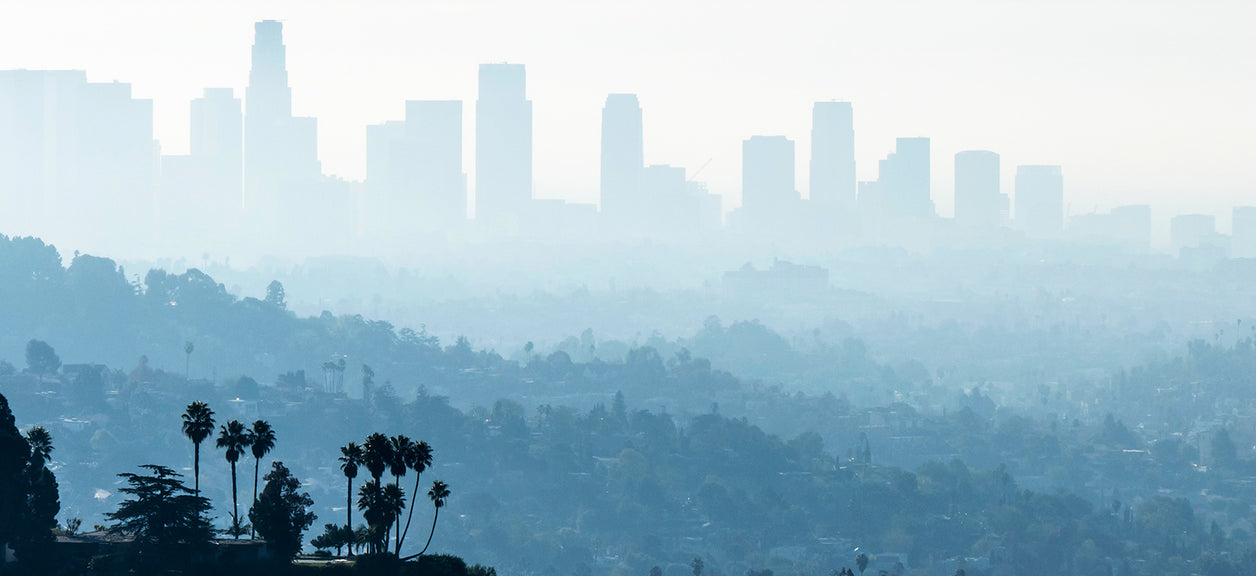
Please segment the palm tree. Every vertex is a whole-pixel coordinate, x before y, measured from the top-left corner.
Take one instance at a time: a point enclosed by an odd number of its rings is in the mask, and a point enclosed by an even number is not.
[[[439,513],[439,509],[443,507],[450,494],[448,487],[444,482],[437,480],[428,491],[428,495],[432,502],[435,508],[433,523],[428,541],[423,549],[418,555],[422,556],[430,546]]]
[[[433,454],[432,448],[424,441],[420,441],[413,445],[406,458],[408,467],[415,472],[415,486],[411,496],[411,501],[405,528],[402,532],[400,542],[397,549],[399,555],[401,546],[404,542],[413,516],[415,500],[419,491],[419,485],[421,474],[431,465]]]
[[[188,405],[182,417],[183,421],[182,428],[183,433],[194,443],[194,489],[195,495],[199,496],[199,448],[201,444],[214,430],[213,412],[205,402],[196,401]]]
[[[243,424],[236,420],[232,420],[220,428],[220,432],[216,442],[217,447],[226,449],[226,460],[231,464],[233,511],[232,518],[233,528],[238,528],[239,519],[238,511],[236,463],[245,450],[250,444],[250,438]],[[238,539],[238,532],[234,537]]]
[[[350,442],[340,448],[342,456],[338,459],[341,463],[340,467],[347,479],[347,519],[346,528],[352,531],[352,523],[351,519],[353,506],[352,499],[352,487],[353,481],[358,474],[359,466],[363,460],[363,452],[361,447],[354,442]],[[348,555],[353,556],[352,547]]]
[[[372,532],[370,551],[374,553],[385,552],[388,535],[388,529],[405,506],[404,492],[395,485],[387,485],[382,488],[372,480],[368,480],[359,490],[358,508],[362,511]]]
[[[252,454],[255,460],[255,473],[254,482],[253,505],[256,505],[259,473],[260,459],[273,449],[276,441],[276,437],[272,427],[265,421],[260,419],[254,422],[248,434]],[[255,531],[251,531],[251,538],[255,538]]]
[[[414,443],[406,435],[397,435],[390,438],[391,451],[388,465],[389,471],[395,478],[394,485],[399,488],[400,478],[405,475],[409,468],[408,464],[409,454],[413,449]],[[395,543],[398,554],[400,549],[400,542],[401,533],[400,518],[398,514],[395,524]]]
[[[32,461],[39,463],[32,468],[39,468],[47,464],[50,460],[50,455],[53,449],[52,438],[49,432],[44,428],[40,426],[32,427],[27,433],[25,437],[30,448]]]
[[[382,433],[372,433],[366,438],[363,448],[363,463],[367,468],[373,479],[377,490],[381,488],[381,478],[392,459],[392,447],[390,439]]]

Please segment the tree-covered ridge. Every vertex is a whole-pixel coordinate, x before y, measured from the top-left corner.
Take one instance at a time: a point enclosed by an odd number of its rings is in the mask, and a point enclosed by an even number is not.
[[[180,433],[179,416],[188,402],[203,398],[223,412],[219,419],[249,422],[254,409],[285,432],[284,449],[301,456],[286,462],[312,483],[310,492],[323,519],[369,520],[357,510],[362,482],[405,490],[407,498],[382,502],[409,513],[423,493],[399,482],[386,464],[376,475],[364,463],[357,477],[335,467],[346,443],[383,428],[440,445],[442,475],[458,488],[440,517],[439,546],[519,573],[607,573],[686,572],[695,554],[705,558],[708,573],[734,575],[754,571],[821,573],[852,565],[854,547],[868,552],[873,570],[895,558],[909,569],[963,564],[967,574],[1004,571],[1027,574],[1110,569],[1129,574],[1241,573],[1253,524],[1251,478],[1250,431],[1238,426],[1244,368],[1256,356],[1250,343],[1193,345],[1184,359],[1156,362],[1111,377],[999,387],[999,382],[948,388],[921,366],[878,367],[857,340],[845,343],[832,370],[835,389],[880,400],[857,405],[843,395],[808,395],[734,378],[684,347],[646,346],[625,351],[623,362],[607,362],[584,354],[583,338],[557,351],[507,359],[460,339],[447,346],[426,335],[352,317],[295,318],[275,290],[265,300],[225,298],[213,305],[219,316],[239,315],[245,334],[264,331],[281,342],[310,342],[286,363],[268,342],[255,353],[238,346],[260,372],[219,372],[219,378],[201,377],[221,351],[206,348],[204,334],[231,335],[204,312],[183,317],[180,297],[150,305],[118,334],[168,326],[173,359],[128,370],[61,372],[9,374],[34,423],[70,416],[92,421],[84,433],[58,450],[73,461],[143,464],[150,453],[182,454],[192,467],[193,447]],[[731,334],[764,342],[738,353],[793,354],[760,325],[711,323],[691,343],[709,350]],[[232,497],[223,461],[207,457],[211,470],[201,486],[219,503]],[[396,542],[399,512],[369,516]],[[152,284],[212,284],[191,271]],[[151,292],[140,282],[126,298],[143,303]],[[78,334],[66,336],[75,348],[95,346]],[[364,351],[358,356],[324,355],[326,349]],[[196,340],[190,382],[186,343]],[[51,338],[68,360],[82,358]],[[135,366],[134,352],[119,367]]]

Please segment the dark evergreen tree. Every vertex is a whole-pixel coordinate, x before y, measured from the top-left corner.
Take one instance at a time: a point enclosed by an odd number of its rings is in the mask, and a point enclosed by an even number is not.
[[[257,531],[268,543],[272,552],[282,559],[290,559],[300,551],[304,531],[311,526],[316,519],[316,515],[307,510],[314,503],[308,493],[299,492],[300,482],[281,462],[274,462],[271,471],[265,476],[266,484],[249,515],[250,521]]]
[[[121,503],[116,511],[105,515],[107,519],[116,523],[109,527],[109,533],[133,536],[136,545],[155,551],[158,561],[164,558],[174,561],[174,552],[182,548],[198,548],[208,544],[213,535],[207,513],[210,508],[208,499],[195,495],[193,490],[184,485],[181,475],[163,465],[141,465],[147,474],[125,473],[119,474],[129,485],[118,490],[131,497]]]

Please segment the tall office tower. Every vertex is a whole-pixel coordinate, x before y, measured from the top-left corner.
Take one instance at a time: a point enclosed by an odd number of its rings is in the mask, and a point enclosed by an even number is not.
[[[882,215],[892,220],[907,218],[922,218],[934,216],[934,208],[930,194],[930,140],[926,138],[897,138],[895,152],[889,155],[879,163],[879,187],[882,197]]]
[[[974,228],[997,228],[1000,223],[1001,200],[1000,187],[1000,158],[998,154],[990,151],[965,151],[955,154],[955,219],[958,224]]]
[[[476,191],[475,196],[476,218],[500,232],[515,233],[525,222],[532,189],[532,103],[526,98],[524,65],[501,63],[497,64],[481,64],[479,71],[479,88],[476,106]]]
[[[467,219],[466,175],[463,169],[463,147],[462,102],[458,100],[445,101],[407,101],[404,137],[412,152],[406,167],[407,180],[413,183],[413,193],[417,202],[417,224],[424,230],[447,233],[460,230]]]
[[[255,40],[252,50],[252,65],[246,90],[244,134],[244,207],[261,225],[278,225],[291,222],[292,210],[304,211],[314,206],[303,193],[320,183],[321,170],[317,157],[317,124],[314,118],[293,118],[292,113],[292,94],[286,70],[286,48],[282,41],[282,22],[267,20],[255,23]]]
[[[161,156],[159,210],[159,234],[165,246],[187,251],[202,252],[212,244],[220,244],[224,236],[234,232],[242,212],[243,166],[243,115],[240,101],[231,88],[207,88],[202,96],[190,103],[190,153],[186,155],[165,155]]]
[[[1256,207],[1250,206],[1237,206],[1232,209],[1231,250],[1231,255],[1236,258],[1256,258]]]
[[[190,154],[203,169],[209,193],[208,201],[221,207],[214,212],[216,216],[227,219],[238,217],[242,207],[243,173],[243,113],[240,99],[236,98],[232,88],[206,88],[202,98],[194,99],[190,105]]]
[[[362,201],[359,228],[364,235],[392,239],[402,231],[397,225],[405,209],[397,207],[406,196],[405,189],[415,183],[406,181],[406,166],[412,160],[406,138],[406,126],[404,121],[389,121],[382,124],[366,126],[366,160],[365,195]]]
[[[1015,181],[1015,218],[1019,226],[1029,237],[1046,238],[1058,236],[1062,228],[1064,207],[1062,170],[1060,166],[1048,165],[1018,165]]]
[[[1170,221],[1170,239],[1172,251],[1176,255],[1180,255],[1183,249],[1210,247],[1225,250],[1224,238],[1216,232],[1214,215],[1200,214],[1183,214],[1172,217]]]
[[[812,144],[810,164],[810,202],[826,216],[851,214],[856,207],[856,172],[852,105],[848,102],[816,102],[813,108]]]
[[[795,143],[783,136],[754,136],[743,142],[742,177],[742,219],[750,229],[780,228],[790,224],[795,215],[799,199],[795,186]]]
[[[396,240],[410,241],[429,234],[447,234],[461,230],[466,220],[466,176],[463,170],[462,145],[462,101],[406,101],[406,120],[368,126],[367,132],[366,223],[370,234]]]
[[[639,198],[639,188],[644,164],[643,151],[643,129],[642,110],[635,94],[609,94],[602,115],[600,185],[601,213],[617,227],[630,227],[644,224],[643,219],[648,217]]]
[[[129,83],[88,83],[83,71],[14,71],[0,72],[0,184],[0,221],[9,233],[22,232],[44,236],[70,246],[100,251],[135,250],[138,242],[151,241],[155,223],[154,210],[155,150],[152,100],[133,98]]]
[[[78,104],[87,74],[82,71],[53,71],[11,70],[0,72],[0,229],[6,234],[46,236],[52,234],[61,197],[72,197],[76,181],[74,167],[77,148]]]

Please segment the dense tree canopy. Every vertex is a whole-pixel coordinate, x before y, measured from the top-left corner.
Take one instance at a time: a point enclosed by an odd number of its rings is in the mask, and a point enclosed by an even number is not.
[[[265,477],[266,484],[249,515],[250,520],[261,537],[267,541],[273,553],[282,558],[290,558],[300,551],[304,531],[310,527],[316,519],[316,515],[307,510],[314,503],[308,493],[298,492],[302,483],[280,462],[274,462],[271,470]]]

